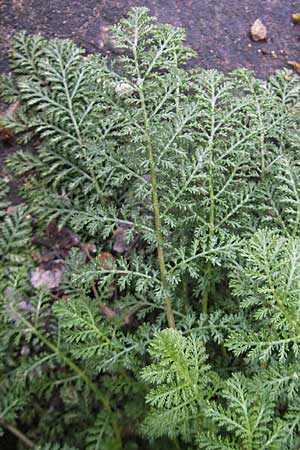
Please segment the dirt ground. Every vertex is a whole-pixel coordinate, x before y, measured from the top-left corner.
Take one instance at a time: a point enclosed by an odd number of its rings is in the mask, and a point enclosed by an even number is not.
[[[111,53],[107,36],[107,28],[123,17],[131,6],[147,6],[159,21],[186,28],[187,34],[187,43],[199,53],[194,63],[206,68],[216,68],[227,71],[239,67],[246,67],[255,71],[258,77],[267,77],[277,69],[287,66],[287,60],[300,61],[300,24],[293,24],[291,14],[300,11],[300,1],[284,0],[117,0],[0,0],[0,71],[8,71],[7,51],[11,37],[16,31],[24,29],[31,33],[39,33],[47,37],[70,37],[90,52]],[[266,26],[269,38],[266,42],[252,42],[249,35],[250,26],[259,17]]]

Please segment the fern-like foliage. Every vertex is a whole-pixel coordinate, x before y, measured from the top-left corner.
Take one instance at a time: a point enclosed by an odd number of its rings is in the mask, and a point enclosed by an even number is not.
[[[232,287],[235,293],[241,300],[241,307],[247,309],[251,317],[251,328],[241,332],[232,333],[228,341],[228,346],[237,354],[246,351],[251,358],[258,358],[266,360],[274,353],[280,362],[286,361],[290,354],[294,354],[298,359],[299,321],[299,299],[300,247],[298,239],[282,237],[275,232],[258,231],[241,252],[245,260],[244,264],[236,271],[232,281]]]
[[[235,374],[229,379],[225,388],[222,393],[225,402],[224,406],[213,403],[205,414],[216,423],[220,429],[220,433],[209,434],[200,436],[199,441],[200,448],[212,450],[238,450],[243,448],[252,449],[276,449],[285,448],[287,428],[283,421],[274,418],[274,402],[268,391],[264,389],[259,389],[259,385],[247,380],[240,374]],[[221,430],[227,430],[233,438],[223,438]]]
[[[69,40],[49,40],[22,32],[15,35],[10,55],[12,75],[1,77],[0,98],[15,107],[0,117],[0,125],[13,130],[19,143],[30,143],[35,150],[21,150],[6,160],[7,169],[23,179],[22,193],[25,203],[12,208],[7,199],[8,187],[4,178],[0,183],[0,291],[1,297],[0,360],[0,411],[3,425],[20,426],[39,449],[171,449],[296,450],[299,446],[299,272],[300,268],[299,79],[288,71],[279,72],[267,81],[257,80],[252,73],[241,69],[226,75],[215,70],[185,69],[194,52],[184,46],[184,30],[156,23],[145,8],[133,8],[111,31],[119,56],[112,61],[99,55],[88,55]],[[57,247],[31,260],[33,230],[41,235],[51,219],[79,233],[78,247],[62,253]],[[54,257],[63,265],[63,281],[56,292],[31,287],[29,274],[39,261]]]
[[[98,57],[86,57],[69,41],[46,41],[21,34],[15,39],[13,64],[23,73],[17,83],[21,98],[26,105],[28,128],[44,140],[38,155],[19,153],[9,161],[10,167],[20,173],[36,170],[41,180],[31,187],[30,201],[36,205],[40,217],[59,218],[73,227],[105,238],[121,223],[130,223],[131,235],[137,234],[152,246],[158,239],[167,256],[163,276],[164,293],[158,291],[158,297],[178,297],[177,286],[184,274],[196,281],[195,288],[205,314],[209,296],[213,296],[220,274],[216,266],[225,266],[234,255],[238,242],[236,236],[250,231],[253,223],[254,179],[271,164],[269,154],[275,155],[288,139],[285,132],[291,125],[290,105],[294,103],[297,90],[294,78],[284,84],[281,76],[267,84],[256,80],[248,72],[240,71],[228,77],[214,71],[203,71],[195,75],[183,70],[182,66],[192,54],[183,44],[184,33],[169,26],[155,25],[143,8],[134,10],[113,30],[116,43],[127,55],[120,57],[115,71],[109,68],[106,61]],[[152,194],[160,200],[153,210]],[[139,272],[131,261],[130,273]],[[188,235],[182,235],[181,229],[189,229]],[[154,296],[150,301],[155,306],[158,302]],[[28,78],[34,64],[34,77]],[[262,151],[258,158],[256,149],[260,146]],[[280,144],[274,144],[274,133]],[[173,241],[177,243],[174,252]]]
[[[172,330],[164,330],[154,338],[149,348],[150,354],[156,361],[144,369],[142,375],[143,380],[154,385],[147,396],[145,401],[152,407],[143,424],[143,429],[151,438],[166,435],[172,438],[181,435],[186,438],[191,436],[194,424],[203,413],[204,400],[209,394],[208,376],[209,366],[206,362],[207,358],[203,344],[193,334],[188,338],[184,337],[180,332]]]

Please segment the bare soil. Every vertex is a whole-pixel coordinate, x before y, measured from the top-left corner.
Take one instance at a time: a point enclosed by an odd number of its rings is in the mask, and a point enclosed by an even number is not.
[[[142,0],[0,0],[0,71],[8,71],[7,51],[11,37],[16,31],[24,29],[31,33],[39,33],[50,38],[72,38],[89,52],[99,52],[108,53],[112,52],[107,35],[109,27],[123,17],[131,6],[147,6],[159,21],[185,28],[187,32],[187,43],[199,53],[193,64],[207,68],[216,68],[227,71],[240,67],[244,67],[254,70],[258,77],[267,77],[277,69],[287,66],[287,60],[300,60],[300,24],[293,24],[291,14],[300,11],[300,1],[287,0]],[[265,42],[252,42],[249,32],[251,25],[259,17],[267,28],[269,39]]]

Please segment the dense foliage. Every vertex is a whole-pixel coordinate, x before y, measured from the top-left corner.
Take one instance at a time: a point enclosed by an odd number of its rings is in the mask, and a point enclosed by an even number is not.
[[[188,70],[184,67],[194,53],[183,45],[185,35],[183,30],[155,23],[144,8],[135,8],[111,31],[119,54],[113,61],[99,55],[87,56],[69,40],[49,40],[24,33],[16,34],[10,56],[12,75],[1,78],[1,98],[8,104],[15,103],[14,112],[1,116],[1,126],[14,130],[19,144],[31,143],[32,151],[21,150],[7,160],[7,173],[22,177],[24,204],[10,208],[7,199],[7,176],[1,181],[0,272],[1,313],[0,422],[6,430],[23,433],[18,446],[52,450],[185,449],[230,450],[295,450],[300,448],[300,257],[299,78],[286,71],[280,72],[267,81],[257,80],[252,73],[241,69],[227,75],[211,70]],[[37,287],[31,274],[52,259],[63,268],[63,279],[57,287]],[[73,240],[69,246],[61,243],[63,233]]]

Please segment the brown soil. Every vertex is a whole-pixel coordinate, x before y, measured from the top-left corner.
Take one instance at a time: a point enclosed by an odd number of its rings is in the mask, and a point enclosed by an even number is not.
[[[239,67],[245,67],[255,70],[258,77],[266,77],[279,68],[287,66],[287,60],[300,60],[300,25],[293,24],[291,14],[300,11],[300,2],[288,0],[138,0],[0,0],[0,25],[1,29],[0,52],[0,70],[7,70],[7,49],[11,38],[16,31],[24,29],[31,33],[40,33],[47,37],[70,37],[90,52],[110,52],[107,36],[107,28],[123,17],[131,6],[147,6],[159,21],[186,28],[187,33],[187,43],[199,53],[194,63],[206,68],[216,68],[227,71]],[[265,42],[252,42],[249,33],[251,25],[257,18],[261,19],[267,28],[269,39]]]

